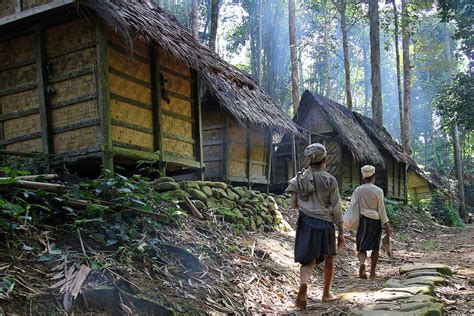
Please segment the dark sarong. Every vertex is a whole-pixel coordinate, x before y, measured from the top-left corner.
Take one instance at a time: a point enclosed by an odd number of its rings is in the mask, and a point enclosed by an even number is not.
[[[361,216],[356,236],[356,245],[357,251],[362,251],[379,250],[382,231],[381,221],[368,218],[364,216]]]
[[[320,263],[324,260],[324,256],[332,256],[336,255],[336,243],[335,228],[333,223],[320,219],[314,218],[304,214],[300,210],[297,225],[295,243],[295,262],[298,262],[304,265],[309,263],[313,260],[316,260],[316,263]]]

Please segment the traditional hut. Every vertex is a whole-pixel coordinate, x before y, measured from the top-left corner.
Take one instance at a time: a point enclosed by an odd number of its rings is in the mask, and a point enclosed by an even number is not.
[[[283,127],[287,129],[291,128],[288,124],[290,120],[284,115],[279,107],[255,84],[256,88],[252,91],[247,91],[253,94],[246,99],[242,99],[235,91],[218,89],[220,82],[211,77],[206,83],[209,88],[202,101],[203,122],[204,158],[206,166],[205,175],[207,179],[253,184],[269,184],[269,179],[272,132]],[[219,97],[215,92],[223,94]]]
[[[200,81],[207,82],[209,91],[230,113],[241,112],[240,122],[252,123],[252,115],[241,114],[259,99],[251,99],[257,96],[268,99],[253,81],[198,42],[172,15],[146,1],[96,0],[5,0],[0,5],[0,145],[5,151],[38,152],[61,155],[67,160],[102,159],[105,168],[112,169],[114,164],[141,159],[156,159],[164,171],[191,169],[203,171],[204,167]],[[281,110],[275,109],[273,113],[278,117],[272,127],[291,132],[297,131]],[[269,100],[263,109],[275,105]],[[227,103],[229,99],[238,101]]]
[[[370,118],[355,112],[353,113],[364,128],[384,158],[385,162],[384,180],[385,182],[383,187],[385,195],[398,200],[407,201],[407,172],[409,165],[413,168],[418,168],[416,163],[412,157],[405,153],[401,145],[395,141],[385,128],[379,126]]]
[[[307,144],[317,142],[324,143],[328,152],[327,160],[329,172],[337,178],[341,191],[353,189],[361,184],[360,168],[365,164],[374,164],[378,170],[384,170],[385,165],[383,157],[366,132],[358,122],[353,113],[347,108],[325,97],[305,91],[302,96],[298,110],[293,119],[302,129],[307,138],[297,138],[292,143],[292,135],[285,135],[280,143],[276,145],[276,149],[274,162],[273,179],[275,186],[284,185],[294,174],[294,169],[298,170],[305,165],[301,154]],[[377,185],[384,187],[384,175],[377,177]]]

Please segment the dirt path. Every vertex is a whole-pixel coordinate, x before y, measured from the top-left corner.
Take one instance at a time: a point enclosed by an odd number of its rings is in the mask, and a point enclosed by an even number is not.
[[[464,228],[452,229],[438,226],[428,231],[416,230],[411,229],[404,232],[395,234],[394,239],[395,259],[389,260],[383,253],[378,268],[378,281],[362,280],[357,277],[358,266],[355,257],[355,244],[349,240],[343,253],[337,257],[336,266],[336,275],[333,286],[333,290],[340,298],[339,302],[327,303],[321,303],[322,277],[320,267],[317,271],[309,290],[308,310],[299,313],[293,306],[293,302],[296,295],[296,280],[290,286],[295,288],[284,291],[289,294],[281,305],[275,307],[275,312],[286,314],[315,315],[324,313],[343,314],[355,309],[360,309],[375,302],[374,292],[380,290],[387,279],[399,277],[399,267],[408,263],[441,263],[450,266],[455,272],[454,276],[450,277],[446,286],[436,286],[435,295],[437,302],[442,303],[449,313],[457,313],[470,314],[474,313],[474,287],[468,283],[474,278],[474,225],[469,225]],[[291,274],[297,280],[298,266],[292,262],[292,236],[274,236],[270,235],[258,240],[258,248],[266,251],[275,262],[288,267],[286,274]]]

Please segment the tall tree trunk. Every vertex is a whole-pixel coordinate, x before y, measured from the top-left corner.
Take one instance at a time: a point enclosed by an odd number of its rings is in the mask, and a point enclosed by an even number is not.
[[[465,202],[464,181],[463,164],[460,138],[458,125],[455,117],[453,121],[452,131],[453,143],[453,147],[455,166],[455,174],[457,182],[458,196],[461,202],[459,213],[461,218],[466,222],[468,218],[467,213]],[[448,24],[446,22],[444,25],[445,45],[446,55],[448,62],[448,69],[450,81],[452,80],[452,65],[451,44],[451,40],[449,32]]]
[[[403,61],[403,120],[403,124],[401,132],[402,138],[402,144],[404,149],[406,153],[410,154],[412,153],[411,144],[411,77],[410,54],[409,50],[410,42],[410,30],[409,21],[407,0],[402,0],[402,39]]]
[[[395,25],[394,36],[395,45],[396,61],[397,81],[398,95],[399,115],[401,138],[405,139],[403,125],[404,120],[403,103],[402,91],[401,76],[400,64],[401,64],[400,58],[399,43],[399,19],[396,5],[395,0],[392,0],[393,7],[394,11],[394,27]]]
[[[363,58],[364,78],[364,115],[368,116],[369,114],[368,105],[369,101],[370,89],[369,68],[369,64],[367,56],[368,50],[367,51],[367,47],[364,42],[363,45]]]
[[[198,0],[192,0],[191,20],[190,22],[192,35],[196,38],[198,38],[199,34],[198,21]]]
[[[329,44],[329,33],[330,21],[328,24],[327,20],[325,24],[324,35],[325,60],[326,68],[326,89],[325,96],[329,98],[331,98],[332,91],[331,72],[331,62]]]
[[[256,64],[257,62],[256,69],[256,77],[260,83],[262,79],[262,45],[263,37],[262,33],[263,19],[263,1],[265,0],[258,0],[257,3],[258,7],[257,10],[258,24],[256,50]]]
[[[211,22],[209,36],[209,46],[212,51],[216,51],[216,42],[218,25],[219,11],[219,0],[211,0]]]
[[[380,58],[380,48],[379,25],[379,11],[378,0],[369,0],[369,8],[368,13],[370,25],[371,66],[371,74],[372,96],[372,103],[371,101],[372,109],[373,119],[379,126],[383,126],[382,96],[381,85]]]
[[[295,114],[299,105],[299,101],[300,95],[299,97],[298,77],[299,79],[298,72],[298,61],[296,33],[295,8],[295,0],[288,0],[289,10],[289,39],[291,59],[291,69],[292,91],[292,102]]]
[[[340,22],[343,44],[344,71],[345,73],[345,90],[347,107],[352,111],[352,102],[351,85],[350,81],[351,81],[350,71],[349,50],[349,43],[347,26],[346,17],[346,0],[340,0],[339,4]]]

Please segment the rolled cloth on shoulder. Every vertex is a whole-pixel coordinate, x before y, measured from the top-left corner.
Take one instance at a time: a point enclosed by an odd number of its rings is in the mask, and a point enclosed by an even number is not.
[[[296,177],[291,180],[295,180],[294,184],[297,188],[297,192],[299,195],[301,200],[305,201],[308,200],[309,196],[315,191],[315,184],[314,179],[313,172],[310,167],[307,169],[303,169],[302,171],[298,172]]]

